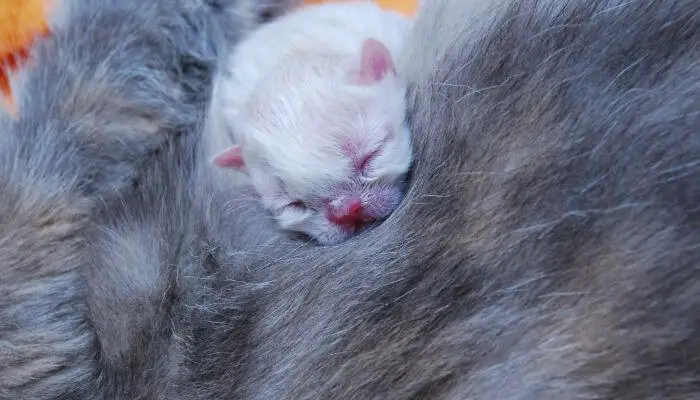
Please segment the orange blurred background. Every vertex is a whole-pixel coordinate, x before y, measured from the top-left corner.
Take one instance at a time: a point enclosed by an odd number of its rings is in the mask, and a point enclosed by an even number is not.
[[[418,7],[419,0],[374,0],[375,3],[386,9],[393,10],[401,13],[407,15],[413,15]],[[332,1],[340,1],[338,0],[304,0],[304,4],[315,4],[327,2]]]

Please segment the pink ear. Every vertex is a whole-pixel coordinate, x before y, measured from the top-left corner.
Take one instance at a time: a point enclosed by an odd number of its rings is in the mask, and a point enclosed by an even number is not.
[[[215,156],[213,160],[213,164],[219,167],[225,168],[242,169],[245,165],[241,147],[237,145],[234,145]]]
[[[376,82],[382,80],[388,73],[394,73],[394,63],[389,49],[381,42],[375,39],[369,38],[364,41],[361,50],[361,60],[359,81],[366,84]]]

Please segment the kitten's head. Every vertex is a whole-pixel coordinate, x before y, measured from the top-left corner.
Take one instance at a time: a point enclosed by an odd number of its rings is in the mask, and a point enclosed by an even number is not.
[[[284,229],[303,233],[324,244],[338,243],[357,233],[365,227],[388,216],[401,201],[405,177],[411,162],[410,134],[405,124],[405,87],[396,76],[392,57],[387,47],[375,39],[367,39],[358,50],[358,56],[351,60],[332,55],[310,58],[297,57],[283,64],[284,70],[278,71],[263,83],[250,103],[244,117],[235,122],[237,129],[243,129],[245,141],[220,153],[215,159],[216,165],[242,169],[248,174],[263,203]]]

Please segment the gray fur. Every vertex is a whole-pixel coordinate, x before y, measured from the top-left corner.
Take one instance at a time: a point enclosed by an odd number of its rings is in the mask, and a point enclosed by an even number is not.
[[[76,0],[65,4],[53,22],[56,29],[52,38],[37,45],[32,68],[17,78],[19,121],[0,115],[0,276],[0,399],[168,398],[175,381],[168,376],[177,372],[166,362],[168,349],[158,341],[162,324],[173,326],[161,307],[171,310],[170,297],[162,295],[170,286],[183,231],[178,214],[168,230],[160,229],[157,210],[146,206],[139,188],[148,184],[149,204],[163,201],[167,186],[150,168],[163,167],[153,160],[168,160],[168,166],[184,174],[177,182],[186,182],[192,167],[186,158],[165,155],[181,148],[180,142],[198,129],[207,102],[211,76],[220,50],[257,25],[259,2],[246,0],[212,3],[196,0],[164,0],[149,2],[133,0]],[[109,223],[124,214],[129,216],[128,236]],[[179,185],[165,204],[178,205],[176,196],[188,195]],[[170,261],[161,268],[147,269],[161,260],[158,250]],[[294,1],[275,2],[280,13]],[[143,225],[142,237],[132,231]],[[131,251],[118,251],[131,243]],[[158,300],[150,297],[157,290]],[[119,209],[128,204],[136,208]]]
[[[234,398],[257,399],[341,398],[613,399],[688,399],[700,397],[700,206],[700,47],[700,5],[696,1],[542,0],[483,2],[446,0],[426,3],[402,65],[411,85],[409,114],[416,154],[410,190],[400,208],[383,224],[338,246],[314,247],[285,239],[247,193],[227,192],[197,166],[197,136],[208,91],[207,69],[156,79],[121,98],[136,105],[113,117],[128,127],[157,126],[156,132],[122,129],[107,139],[68,128],[90,116],[83,104],[112,104],[116,96],[90,96],[90,102],[71,101],[59,112],[43,98],[28,96],[21,110],[39,110],[11,128],[3,139],[2,190],[0,252],[2,256],[0,311],[0,398]],[[89,37],[77,22],[74,36],[98,46],[85,53],[69,40],[53,42],[72,57],[43,59],[55,70],[52,81],[37,71],[26,76],[56,98],[80,99],[70,79],[58,80],[55,71],[70,60],[81,85],[101,84],[94,68],[85,68],[101,48],[142,67],[152,61],[127,56],[148,43],[129,48],[114,43],[111,35]],[[164,33],[175,54],[191,54],[201,47],[177,45],[202,35],[202,25],[178,25]],[[180,101],[190,79],[196,79],[191,101]],[[127,149],[123,156],[105,159],[103,149]],[[110,63],[105,73],[119,76],[127,72]],[[81,144],[100,139],[103,146],[85,149]],[[36,364],[36,359],[59,360],[58,364]],[[44,223],[46,209],[58,215]],[[135,24],[124,37],[139,34]],[[144,116],[130,111],[148,109]]]

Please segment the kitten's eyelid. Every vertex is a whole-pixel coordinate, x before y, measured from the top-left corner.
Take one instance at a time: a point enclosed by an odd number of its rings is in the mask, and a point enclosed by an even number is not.
[[[308,208],[306,204],[302,201],[300,200],[296,200],[287,204],[287,207],[289,207],[293,209],[304,210],[305,210]]]
[[[358,166],[357,169],[364,174],[364,173],[370,166],[370,165],[379,154],[381,154],[381,148],[379,148],[362,157],[362,159],[358,162]]]

